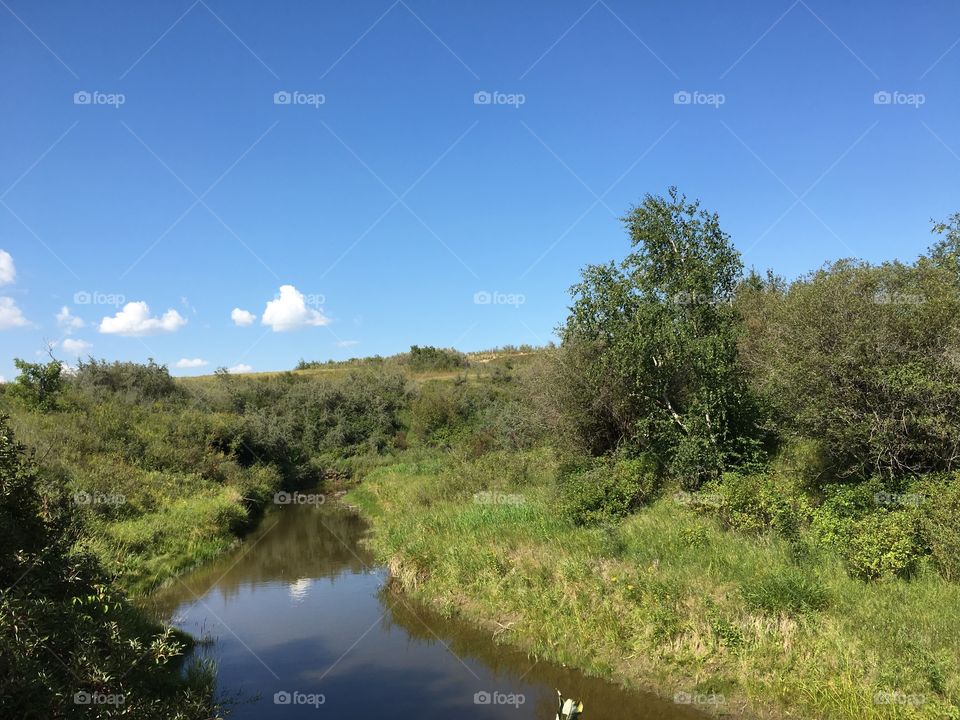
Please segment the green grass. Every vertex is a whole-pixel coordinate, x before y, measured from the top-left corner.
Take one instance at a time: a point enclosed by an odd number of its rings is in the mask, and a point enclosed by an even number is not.
[[[960,588],[927,571],[912,579],[866,583],[850,577],[841,561],[822,549],[797,557],[788,544],[768,536],[743,535],[721,529],[716,522],[665,496],[619,524],[581,529],[559,512],[553,486],[552,457],[542,453],[499,453],[469,464],[426,453],[375,471],[349,497],[374,518],[373,546],[405,589],[449,615],[458,615],[497,631],[497,639],[523,647],[531,653],[669,696],[681,688],[721,692],[729,700],[726,709],[748,717],[860,718],[960,718]],[[519,496],[519,501],[479,505],[472,496],[480,490],[500,499]],[[920,705],[874,702],[888,698],[925,701]]]

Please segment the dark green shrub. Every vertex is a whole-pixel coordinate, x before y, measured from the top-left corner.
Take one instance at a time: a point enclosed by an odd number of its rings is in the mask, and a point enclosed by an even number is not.
[[[589,525],[612,521],[625,516],[638,509],[651,498],[657,486],[656,464],[647,458],[619,459],[604,458],[593,462],[586,469],[568,466],[559,473],[560,503],[564,516],[579,525]]]
[[[182,394],[168,371],[167,366],[158,364],[151,358],[147,364],[116,361],[112,363],[102,360],[79,361],[76,371],[70,379],[71,384],[81,392],[96,400],[102,399],[107,395],[115,395],[128,402],[149,402],[181,396]]]
[[[428,346],[422,346],[412,345],[406,359],[406,363],[411,370],[416,372],[433,371],[447,371],[465,368],[469,366],[469,362],[464,354],[453,349],[439,348]]]
[[[929,548],[934,563],[943,577],[951,581],[960,581],[960,474],[932,479],[923,485],[918,491],[926,490],[926,499],[921,505],[921,526],[924,542]]]

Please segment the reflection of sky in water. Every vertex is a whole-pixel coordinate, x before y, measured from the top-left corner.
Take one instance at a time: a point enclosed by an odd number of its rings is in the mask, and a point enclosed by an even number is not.
[[[184,582],[169,591],[162,605],[180,628],[215,641],[197,650],[218,662],[218,697],[238,703],[228,707],[231,719],[314,718],[367,718],[398,717],[422,720],[461,718],[527,720],[555,717],[555,686],[586,696],[590,720],[667,719],[694,717],[683,708],[622,692],[611,685],[542,663],[495,646],[485,634],[473,633],[409,606],[407,599],[388,609],[382,589],[386,571],[367,567],[370,560],[358,542],[364,527],[355,516],[331,507],[321,512],[292,505],[280,511],[281,522],[265,523],[265,529],[247,540],[244,551],[184,578]],[[474,705],[474,695],[480,691],[524,694],[525,702],[521,705]],[[323,693],[326,702],[319,706],[274,704],[275,692]]]

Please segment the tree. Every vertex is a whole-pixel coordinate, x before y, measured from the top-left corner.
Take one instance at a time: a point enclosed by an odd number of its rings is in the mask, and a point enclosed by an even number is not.
[[[12,388],[13,394],[21,398],[31,406],[46,411],[54,409],[56,398],[62,388],[62,374],[63,366],[60,361],[53,359],[47,363],[30,363],[16,357],[14,364],[20,372]]]
[[[741,322],[732,303],[742,267],[739,255],[720,226],[718,216],[701,210],[698,202],[689,202],[672,187],[666,197],[649,195],[624,218],[633,250],[622,262],[588,266],[571,292],[575,300],[565,326],[561,328],[563,348],[580,377],[570,377],[570,386],[580,391],[580,407],[567,406],[568,413],[583,412],[587,417],[576,424],[593,435],[582,439],[596,453],[620,447],[653,454],[689,487],[697,487],[727,465],[742,462],[756,444],[755,410],[737,362],[737,339]]]

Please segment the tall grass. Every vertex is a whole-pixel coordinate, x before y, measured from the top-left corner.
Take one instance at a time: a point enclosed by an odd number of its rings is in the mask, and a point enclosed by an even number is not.
[[[821,548],[799,556],[792,544],[770,536],[741,535],[666,495],[622,522],[582,528],[559,510],[550,455],[539,453],[498,453],[477,463],[430,455],[376,470],[349,497],[376,517],[373,545],[406,589],[444,611],[490,627],[501,641],[518,645],[535,654],[670,696],[679,691],[720,693],[727,699],[723,709],[748,716],[858,719],[960,717],[960,589],[927,570],[911,581],[892,579],[868,584],[849,575],[842,561]]]

